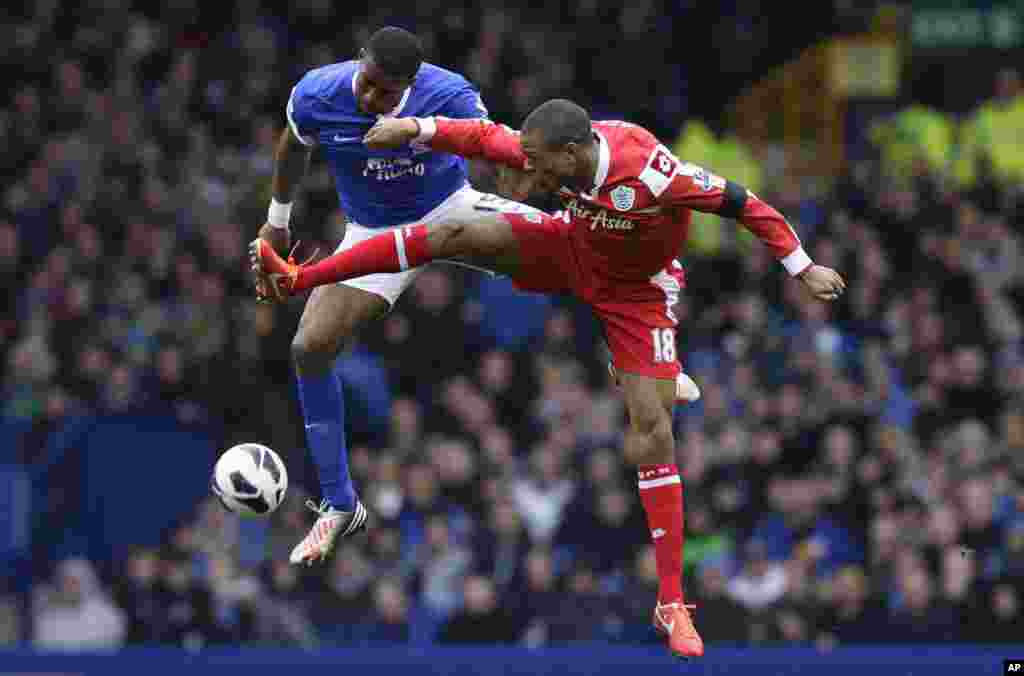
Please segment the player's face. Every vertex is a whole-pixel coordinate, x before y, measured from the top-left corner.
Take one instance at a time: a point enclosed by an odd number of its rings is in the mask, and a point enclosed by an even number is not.
[[[523,133],[520,138],[521,148],[528,161],[528,168],[535,177],[534,183],[537,188],[549,192],[557,191],[560,186],[565,185],[572,186],[574,182],[573,177],[576,171],[576,164],[574,155],[569,147],[554,148],[548,145],[539,132],[531,130]]]
[[[398,79],[388,76],[373,62],[372,58],[364,53],[361,61],[360,68],[355,85],[355,93],[360,110],[369,115],[384,115],[389,113],[398,106],[406,90],[412,84],[412,79]]]

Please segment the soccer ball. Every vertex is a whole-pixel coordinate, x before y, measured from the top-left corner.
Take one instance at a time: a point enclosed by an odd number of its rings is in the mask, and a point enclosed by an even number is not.
[[[266,517],[280,506],[287,490],[288,480],[286,468],[278,455],[268,447],[254,443],[243,443],[230,448],[222,454],[216,463],[211,481],[211,489],[226,509],[241,516],[250,517]]]

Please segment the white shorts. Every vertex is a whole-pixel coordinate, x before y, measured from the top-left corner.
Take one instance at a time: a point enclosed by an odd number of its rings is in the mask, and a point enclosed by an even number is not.
[[[419,274],[422,268],[414,268],[403,272],[374,274],[343,281],[338,283],[372,293],[383,298],[392,306]],[[467,184],[452,194],[443,202],[416,223],[429,225],[448,219],[471,221],[481,213],[473,208],[484,194],[477,191]],[[370,228],[349,222],[346,228],[345,237],[334,253],[348,249],[358,243],[382,233],[393,230],[408,224],[401,225],[390,228]]]

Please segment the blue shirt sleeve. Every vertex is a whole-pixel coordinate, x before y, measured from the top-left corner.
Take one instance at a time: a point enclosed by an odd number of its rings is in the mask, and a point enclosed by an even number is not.
[[[316,141],[317,123],[314,113],[314,106],[317,100],[310,90],[313,84],[311,73],[307,73],[292,90],[286,108],[286,114],[289,125],[293,133],[299,141],[306,145],[314,145]]]
[[[467,85],[452,97],[444,106],[439,115],[455,119],[468,119],[489,118],[489,112],[482,100],[480,93]]]

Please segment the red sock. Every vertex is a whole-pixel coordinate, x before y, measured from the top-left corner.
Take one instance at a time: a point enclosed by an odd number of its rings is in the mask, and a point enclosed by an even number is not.
[[[684,544],[684,515],[682,485],[677,466],[673,464],[641,465],[639,469],[639,491],[655,549],[659,586],[658,600],[659,604],[681,602],[683,598],[682,589],[683,548]]]
[[[407,270],[432,260],[428,250],[426,225],[411,225],[385,232],[358,243],[317,263],[300,269],[293,291],[302,291],[310,288],[376,273],[392,273]]]

